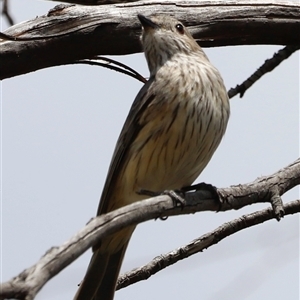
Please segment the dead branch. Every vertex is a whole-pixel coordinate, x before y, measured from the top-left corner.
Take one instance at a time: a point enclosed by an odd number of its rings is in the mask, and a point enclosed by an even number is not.
[[[54,247],[47,251],[37,264],[25,270],[17,276],[0,286],[0,299],[5,299],[10,298],[32,300],[45,283],[57,274],[101,239],[125,227],[152,219],[174,215],[187,214],[208,210],[215,211],[224,211],[234,209],[238,209],[244,206],[256,203],[268,202],[272,203],[273,209],[266,212],[269,218],[278,218],[278,212],[280,213],[285,209],[282,205],[273,201],[292,188],[300,184],[300,158],[288,166],[269,176],[259,178],[253,182],[247,184],[234,186],[224,189],[218,189],[222,202],[217,204],[210,191],[204,190],[186,193],[186,205],[183,207],[177,206],[171,198],[165,195],[140,201],[93,219],[81,230],[64,244],[58,247]],[[259,213],[253,222],[263,222]],[[299,202],[296,209],[299,211]]]
[[[267,44],[300,45],[300,36],[294,33],[300,31],[300,4],[291,2],[265,1],[242,0],[229,2],[217,1],[178,1],[145,1],[122,4],[95,6],[58,5],[45,15],[10,28],[5,33],[15,37],[36,40],[28,41],[12,41],[2,40],[0,49],[1,69],[0,78],[2,79],[30,72],[47,67],[66,64],[82,59],[90,58],[96,55],[120,55],[136,53],[142,50],[139,42],[140,26],[136,16],[139,12],[149,16],[153,11],[172,15],[183,21],[201,46],[205,47],[231,45]]]
[[[190,242],[189,243],[170,252],[156,257],[147,264],[119,276],[116,290],[124,288],[139,281],[148,279],[153,275],[169,266],[170,266],[181,260],[185,259],[210,247],[218,243],[225,238],[239,231],[262,223],[274,219],[274,213],[271,208],[266,209],[242,216],[229,222],[223,224],[214,230]],[[284,205],[285,215],[295,214],[300,212],[300,200],[295,200]]]
[[[143,76],[133,69],[124,64],[108,58],[99,56],[94,57],[96,58],[91,59],[81,60],[70,63],[73,64],[82,64],[95,65],[107,68],[124,74],[134,78],[139,81],[143,83],[147,83],[147,79],[143,77]]]
[[[84,5],[102,5],[113,4],[124,3],[137,2],[141,0],[66,0],[62,1],[58,0],[47,0],[50,1],[61,2],[77,4]]]
[[[14,23],[13,17],[11,15],[10,11],[8,7],[8,0],[3,0],[2,9],[2,15],[6,18],[9,25],[12,26]]]
[[[282,62],[288,58],[292,54],[298,50],[299,50],[299,46],[287,46],[275,53],[271,59],[266,60],[262,66],[258,69],[247,79],[241,84],[236,86],[235,88],[231,88],[228,92],[229,99],[230,98],[231,98],[238,94],[240,94],[240,98],[242,98],[247,89],[248,89],[265,74],[272,71]]]

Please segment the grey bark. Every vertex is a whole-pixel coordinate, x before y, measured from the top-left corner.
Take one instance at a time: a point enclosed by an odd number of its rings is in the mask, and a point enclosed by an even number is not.
[[[170,197],[165,195],[143,200],[126,206],[104,215],[99,216],[93,219],[80,231],[60,246],[49,249],[43,257],[35,264],[7,282],[0,285],[0,299],[12,298],[29,300],[33,299],[44,284],[76,259],[99,240],[127,226],[134,225],[152,219],[162,218],[168,216],[194,213],[201,211],[224,211],[241,208],[254,203],[271,202],[273,209],[264,210],[234,220],[203,236],[198,241],[193,241],[184,247],[186,252],[174,251],[172,257],[168,254],[161,260],[152,262],[147,266],[142,267],[141,274],[136,270],[120,278],[118,288],[128,285],[152,275],[166,266],[174,263],[179,260],[201,251],[229,235],[242,229],[262,223],[267,220],[278,218],[275,210],[286,210],[286,215],[300,212],[300,200],[289,202],[283,206],[275,200],[294,187],[300,184],[300,158],[288,166],[269,176],[261,177],[250,183],[217,190],[222,199],[221,204],[217,203],[210,192],[206,190],[188,193],[185,198],[187,203],[184,207],[176,205]]]
[[[286,45],[300,45],[300,4],[289,2],[260,2],[251,0],[227,1],[184,1],[143,1],[121,4],[98,6],[57,5],[45,15],[10,28],[5,33],[16,37],[28,39],[39,38],[31,41],[12,41],[0,40],[0,60],[1,64],[0,79],[11,77],[48,67],[66,64],[84,58],[90,58],[96,55],[122,55],[136,53],[142,51],[139,40],[141,28],[136,16],[139,12],[148,16],[154,12],[172,15],[184,22],[200,45],[206,47],[233,45],[267,44]]]

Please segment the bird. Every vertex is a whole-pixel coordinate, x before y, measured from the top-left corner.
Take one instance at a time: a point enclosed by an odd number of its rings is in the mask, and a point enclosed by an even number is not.
[[[138,18],[142,26],[141,42],[150,73],[149,79],[140,90],[133,103],[116,144],[99,204],[97,215],[102,215],[132,203],[150,197],[137,192],[143,190],[158,192],[168,190],[179,190],[192,184],[207,165],[221,141],[226,129],[230,113],[230,107],[226,89],[222,78],[218,70],[212,65],[204,52],[186,28],[183,23],[173,17],[165,15],[154,15],[146,16],[139,14]],[[106,237],[93,247],[93,254],[84,278],[73,300],[113,300],[117,281],[124,255],[135,226],[130,226]]]

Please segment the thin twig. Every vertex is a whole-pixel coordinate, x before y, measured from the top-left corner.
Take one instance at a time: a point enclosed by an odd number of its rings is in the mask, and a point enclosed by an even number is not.
[[[137,79],[145,83],[148,81],[141,75],[136,71],[128,66],[124,64],[119,62],[105,57],[97,56],[98,59],[101,59],[107,61],[107,62],[115,64],[127,70],[128,70],[134,74],[138,77]]]
[[[70,62],[69,64],[84,64],[101,66],[127,75],[132,77],[146,84],[147,80],[147,79],[143,77],[143,76],[133,69],[124,64],[121,63],[111,59],[99,56],[96,57],[92,59],[77,60],[79,61]],[[99,62],[102,60],[107,62],[108,63],[103,63]],[[114,64],[118,66],[115,66],[110,64]]]
[[[240,94],[240,98],[242,98],[247,89],[248,89],[265,74],[272,71],[273,70],[283,61],[288,58],[291,54],[298,50],[299,50],[300,46],[298,45],[289,45],[275,53],[271,59],[267,59],[261,67],[256,71],[246,80],[241,84],[236,86],[235,88],[231,88],[228,92],[229,99],[230,98],[231,98],[238,94]]]
[[[11,15],[10,14],[8,6],[8,0],[3,0],[2,12],[2,16],[3,14],[6,18],[10,26],[14,25],[14,21]]]

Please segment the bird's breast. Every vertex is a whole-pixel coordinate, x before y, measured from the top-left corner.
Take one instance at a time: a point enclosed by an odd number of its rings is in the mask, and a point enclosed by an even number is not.
[[[159,192],[169,189],[178,189],[191,184],[197,178],[209,161],[220,142],[225,131],[229,114],[229,108],[225,107],[228,101],[226,91],[223,82],[210,82],[215,74],[206,74],[204,69],[199,76],[197,69],[190,68],[183,70],[179,68],[172,72],[172,68],[168,68],[158,73],[155,81],[151,87],[150,94],[155,96],[153,100],[143,112],[139,120],[141,128],[131,146],[128,154],[129,158],[124,169],[123,181],[129,191],[135,192],[142,189]],[[218,87],[219,91],[214,91],[214,85]],[[164,72],[169,72],[169,76],[164,76]]]

